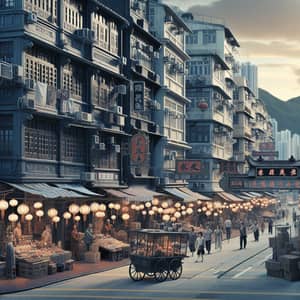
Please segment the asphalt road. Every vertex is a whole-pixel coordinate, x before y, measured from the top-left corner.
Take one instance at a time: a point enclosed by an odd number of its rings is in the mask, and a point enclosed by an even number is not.
[[[268,236],[264,236],[259,243],[254,243],[249,235],[249,248],[244,250],[238,250],[238,239],[234,240],[229,244],[225,243],[222,251],[205,257],[204,263],[196,263],[194,258],[185,259],[183,276],[177,281],[168,280],[162,283],[156,283],[152,278],[139,282],[133,282],[128,275],[128,267],[121,268],[89,276],[83,277],[42,288],[16,294],[0,296],[0,299],[20,300],[25,299],[83,299],[147,300],[173,300],[196,299],[202,300],[206,299],[247,300],[279,300],[300,299],[300,282],[291,282],[266,276],[264,261],[270,257],[272,251],[266,248]]]

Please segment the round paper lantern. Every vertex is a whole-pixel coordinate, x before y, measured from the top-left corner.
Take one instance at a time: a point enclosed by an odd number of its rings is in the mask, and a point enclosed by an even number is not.
[[[17,214],[12,213],[12,215],[11,213],[8,217],[9,222],[13,223],[17,222],[19,218]]]
[[[0,203],[1,219],[2,219],[4,218],[5,212],[8,208],[9,206],[9,204],[6,200],[2,199],[1,201],[0,199]]]
[[[90,212],[90,207],[88,205],[84,204],[85,205],[80,206],[80,212],[83,216],[83,220],[86,221],[87,217],[87,216]]]
[[[158,213],[162,214],[164,210],[163,209],[162,207],[159,207],[157,211],[158,211]]]
[[[74,220],[77,222],[79,222],[81,218],[78,214],[77,216],[74,217]]]
[[[159,205],[159,200],[156,198],[155,198],[152,200],[152,204],[156,206]]]
[[[41,209],[43,206],[42,202],[35,202],[33,206],[35,209]]]
[[[32,214],[28,214],[25,216],[25,220],[30,222],[31,220],[32,222],[33,216]]]
[[[152,210],[150,210],[149,213],[150,216],[153,216],[155,212]]]
[[[186,211],[182,211],[181,215],[182,213],[182,216],[184,216],[186,215]]]
[[[134,204],[132,204],[131,207],[132,210],[135,210],[136,209],[136,205]]]
[[[200,200],[198,200],[197,203],[199,205],[201,205],[202,201]]]
[[[70,213],[74,216],[78,213],[80,209],[78,205],[74,203],[70,205],[68,210],[69,210]]]
[[[201,208],[200,208],[197,210],[200,214],[202,212]]]
[[[204,111],[208,109],[208,103],[205,101],[199,101],[198,104],[198,108],[202,111]]]
[[[116,215],[112,215],[111,218],[111,220],[114,220],[112,221],[116,220]]]
[[[175,212],[174,216],[178,219],[181,217],[181,213],[179,212]]]
[[[176,222],[176,217],[171,217],[171,221],[174,222]]]
[[[176,210],[173,206],[171,209],[170,207],[170,213],[173,214],[177,211]]]
[[[212,213],[210,211],[206,211],[206,214],[205,212],[206,216],[210,216]]]
[[[121,205],[119,204],[115,204],[115,210],[120,210],[121,209]]]
[[[94,202],[90,204],[90,209],[92,213],[94,213],[98,211],[99,209],[99,204],[96,202]]]
[[[143,210],[145,208],[144,204],[140,204],[139,207],[140,210]]]
[[[214,216],[218,216],[218,213],[216,212],[215,211]]]
[[[99,210],[102,211],[106,211],[106,205],[104,204],[100,204],[99,206]]]
[[[22,222],[24,219],[24,215],[25,215],[29,212],[29,208],[28,205],[24,204],[20,204],[17,209],[17,211],[21,216]]]
[[[182,205],[181,208],[181,210],[185,210],[186,208],[186,206]]]
[[[138,205],[136,205],[135,210],[138,211],[140,210],[140,206]]]
[[[50,208],[52,209],[49,209],[47,213],[50,218],[53,219],[56,215],[57,217],[58,211],[54,208]]]
[[[16,207],[18,205],[18,201],[14,198],[13,198],[9,201],[9,205],[12,207]]]
[[[37,210],[35,213],[36,215],[39,219],[44,216],[44,211],[42,210]]]
[[[187,213],[187,214],[191,215],[193,213],[193,209],[189,207],[189,209],[188,207],[186,211]]]
[[[105,217],[105,212],[101,211],[97,211],[99,212],[95,212],[97,213],[95,214],[97,218],[101,218]]]
[[[148,208],[149,208],[153,205],[149,202],[146,202],[145,206]]]
[[[72,216],[70,212],[64,212],[63,217],[65,220],[66,224],[68,224],[69,220],[71,217]]]
[[[122,218],[124,221],[128,221],[130,217],[131,216],[127,213],[123,214],[122,213]]]
[[[162,202],[161,206],[163,206],[161,207],[166,209],[168,207],[168,203],[169,202],[166,201]]]
[[[52,218],[52,222],[56,225],[54,226],[57,227],[57,223],[60,222],[60,217],[59,216],[55,216]]]
[[[179,202],[175,203],[175,207],[178,208],[182,207],[181,206],[181,204],[182,203]]]
[[[154,212],[158,211],[158,207],[157,206],[153,206],[151,210],[155,211]]]
[[[108,207],[111,209],[113,209],[115,205],[113,204],[115,203],[109,203]]]
[[[147,215],[147,211],[143,210],[142,213],[142,215],[145,215],[143,216]]]
[[[188,207],[189,206],[190,207],[194,207],[194,204],[193,203],[189,203]]]
[[[202,209],[205,213],[207,211],[207,207],[203,207]]]
[[[168,222],[170,219],[170,215],[163,215],[162,220],[166,222]]]

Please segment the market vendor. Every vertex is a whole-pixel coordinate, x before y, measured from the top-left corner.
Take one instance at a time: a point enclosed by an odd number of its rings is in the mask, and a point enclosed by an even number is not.
[[[73,229],[71,233],[71,247],[72,255],[75,260],[80,260],[79,246],[80,240],[80,235],[78,231],[77,226],[75,223],[73,226]]]
[[[52,244],[52,231],[49,225],[46,225],[45,229],[42,233],[41,239],[42,245],[47,246],[51,246]]]
[[[94,225],[90,224],[89,225],[85,232],[84,237],[84,241],[88,252],[90,249],[90,247],[93,242],[94,239],[93,226]]]
[[[21,224],[19,221],[13,231],[13,237],[14,245],[18,245],[22,237],[22,229]]]
[[[104,227],[104,234],[108,235],[112,235],[113,227],[110,221],[110,219],[107,219],[105,224]]]

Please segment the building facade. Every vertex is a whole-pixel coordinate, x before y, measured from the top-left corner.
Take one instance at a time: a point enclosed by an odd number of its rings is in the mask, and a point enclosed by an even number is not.
[[[251,89],[255,96],[255,98],[257,98],[259,97],[258,86],[258,70],[257,66],[249,62],[246,62],[241,64],[241,75],[246,78],[249,88]]]

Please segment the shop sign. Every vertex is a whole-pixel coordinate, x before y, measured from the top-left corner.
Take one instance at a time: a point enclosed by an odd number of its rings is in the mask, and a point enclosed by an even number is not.
[[[179,174],[185,174],[190,175],[200,173],[201,169],[201,161],[199,160],[176,160],[176,173]]]
[[[133,82],[133,90],[134,106],[134,110],[137,111],[144,111],[145,109],[144,93],[145,91],[145,82],[143,81],[137,81]]]
[[[277,177],[275,176],[284,177],[295,177],[298,175],[297,168],[256,168],[256,176],[259,177]]]
[[[131,163],[135,165],[143,165],[147,160],[149,144],[148,139],[146,136],[140,133],[139,133],[132,136],[131,141]]]
[[[258,157],[261,156],[274,157],[278,157],[279,155],[278,151],[253,151],[252,154],[252,156]]]

